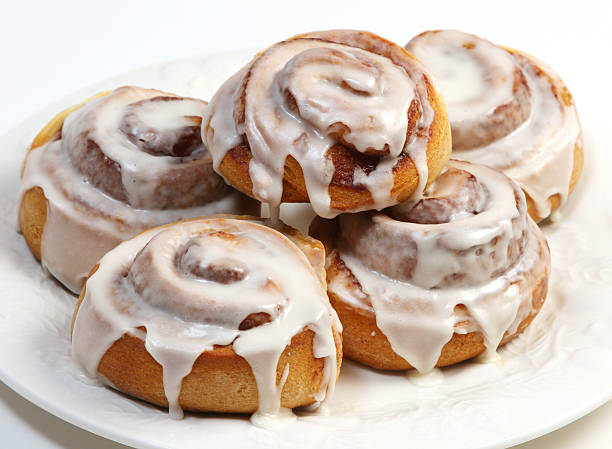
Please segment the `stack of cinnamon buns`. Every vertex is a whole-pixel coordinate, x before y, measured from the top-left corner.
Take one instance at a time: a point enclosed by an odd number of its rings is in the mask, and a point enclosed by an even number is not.
[[[18,224],[29,247],[47,270],[78,297],[71,330],[74,361],[84,373],[134,397],[168,408],[172,417],[182,417],[183,410],[251,413],[253,422],[265,426],[292,417],[291,408],[324,403],[333,394],[343,355],[376,369],[428,371],[494,351],[527,328],[546,300],[551,259],[546,239],[536,223],[548,218],[564,203],[580,177],[583,157],[580,125],[571,95],[552,69],[534,57],[458,31],[429,31],[416,36],[403,48],[367,31],[335,30],[299,35],[268,47],[222,85],[209,102],[133,85],[102,93],[58,114],[34,139],[23,166]],[[279,221],[280,203],[310,203],[316,215],[307,236]],[[261,203],[268,203],[271,218],[260,218]]]

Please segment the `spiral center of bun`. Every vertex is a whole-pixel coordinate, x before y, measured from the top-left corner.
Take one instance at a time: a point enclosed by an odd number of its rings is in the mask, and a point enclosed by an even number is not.
[[[154,156],[188,157],[195,152],[206,152],[206,148],[202,142],[200,128],[202,120],[201,116],[196,115],[190,116],[185,115],[185,106],[182,102],[196,103],[196,100],[184,99],[166,96],[160,96],[133,103],[127,106],[119,129],[126,134],[127,138],[141,150]]]
[[[290,58],[275,79],[280,91],[283,104],[291,116],[310,124],[319,134],[330,137],[348,147],[369,155],[399,155],[405,146],[407,135],[416,125],[417,115],[407,113],[414,98],[414,86],[404,71],[384,57],[357,49],[337,45],[329,47],[306,48]]]
[[[136,256],[129,270],[126,281],[140,297],[155,308],[169,312],[188,322],[216,325],[235,330],[243,330],[263,324],[278,317],[288,305],[289,296],[283,276],[284,269],[274,256],[281,247],[277,241],[277,232],[263,226],[244,221],[213,219],[209,227],[187,222],[183,225],[165,229],[153,237]]]
[[[447,169],[431,187],[428,196],[415,205],[409,202],[402,203],[381,213],[348,214],[340,217],[340,238],[342,252],[355,257],[365,266],[392,279],[406,282],[424,289],[472,286],[487,282],[514,265],[526,243],[527,215],[525,200],[518,187],[505,175],[483,166],[478,166],[451,160]],[[442,264],[437,256],[445,258]]]
[[[217,254],[211,254],[211,248],[215,247],[207,240],[222,239],[226,244],[239,246],[240,242],[240,238],[234,235],[222,231],[220,232],[212,232],[204,236],[200,236],[196,239],[192,240],[177,253],[177,267],[182,274],[197,280],[214,282],[222,284],[229,284],[244,280],[248,274],[248,270],[243,263],[234,258]]]
[[[111,197],[136,209],[153,210],[190,208],[212,202],[228,191],[221,177],[214,173],[211,158],[206,147],[202,141],[200,128],[207,103],[198,99],[180,97],[152,89],[126,86],[117,89],[82,106],[69,115],[63,123],[61,148],[68,156],[72,166],[85,182]]]
[[[409,202],[405,202],[391,208],[389,213],[394,219],[408,222],[424,224],[436,224],[447,223],[471,217],[483,211],[488,200],[488,193],[486,187],[479,183],[475,176],[467,171],[453,168],[449,168],[441,174],[425,193],[425,197],[413,206]]]
[[[533,98],[525,76],[515,59],[508,51],[488,41],[456,30],[425,32],[411,40],[406,47],[435,75],[445,99],[452,128],[453,149],[466,149],[483,146],[507,135],[524,123],[529,118]]]

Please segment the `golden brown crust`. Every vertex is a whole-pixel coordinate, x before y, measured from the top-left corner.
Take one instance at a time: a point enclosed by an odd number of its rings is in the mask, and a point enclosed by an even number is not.
[[[377,327],[375,314],[367,310],[353,307],[340,299],[333,292],[328,292],[331,304],[338,314],[343,326],[343,350],[346,357],[377,369],[396,370],[412,369],[411,365],[393,351],[387,338],[381,330]],[[483,338],[481,332],[471,332],[466,334],[454,333],[452,338],[443,348],[436,366],[441,367],[455,364],[473,358],[485,351]],[[504,344],[522,333],[535,317],[544,303],[547,291],[547,277],[540,279],[534,290],[531,313],[520,324],[516,332],[511,334],[505,333],[500,345]]]
[[[377,326],[375,313],[370,310],[353,306],[328,290],[331,305],[336,310],[343,327],[343,352],[346,357],[377,369],[394,370],[404,370],[413,368],[407,361],[394,352],[386,336]],[[342,272],[349,279],[347,288],[357,289],[365,295],[359,282],[345,265],[334,250],[333,236],[336,231],[336,220],[326,220],[316,217],[310,228],[310,234],[322,241],[328,254],[333,254],[328,260],[326,269],[328,282]],[[442,350],[436,366],[441,367],[455,364],[475,357],[485,351],[484,339],[480,332],[471,332],[467,333],[454,333],[450,341],[446,343]],[[532,296],[531,309],[527,317],[522,320],[514,333],[505,333],[500,345],[504,344],[521,334],[536,316],[544,303],[548,289],[548,272],[537,265],[518,282],[531,286]],[[541,258],[545,259],[546,244],[542,243],[540,248]],[[456,309],[461,309],[463,313],[469,317],[469,313],[464,305],[458,305]],[[468,323],[464,321],[456,324],[456,330]]]
[[[39,187],[33,187],[24,193],[19,207],[18,216],[19,225],[24,238],[33,255],[39,260],[41,259],[41,248],[42,236],[47,216],[47,200],[44,195],[43,190]]]
[[[179,401],[183,410],[198,411],[250,413],[256,411],[258,402],[257,387],[250,365],[229,346],[218,346],[200,355],[194,363],[192,371],[183,381]],[[169,406],[164,391],[162,377],[162,368],[147,351],[143,340],[129,334],[125,334],[106,351],[99,364],[98,370],[115,388],[129,395],[163,407]],[[316,359],[313,354],[313,331],[304,330],[292,338],[291,343],[281,355],[277,369],[277,382],[280,382],[285,367],[289,362],[289,373],[282,391],[281,406],[291,408],[308,405],[315,402],[314,396],[318,393],[323,377],[324,359]],[[339,373],[342,357],[341,335],[334,332],[337,355],[337,368]],[[84,296],[84,289],[76,307],[73,319],[73,323]]]
[[[184,378],[179,399],[180,404],[183,410],[243,413],[251,413],[257,410],[258,398],[257,387],[250,365],[241,357],[236,354],[231,346],[216,347],[213,351],[204,352],[194,363],[192,372]],[[115,388],[129,395],[163,407],[168,407],[162,381],[162,368],[151,356],[146,349],[143,341],[136,337],[126,334],[114,343],[101,359],[98,370]],[[281,406],[291,408],[308,405],[315,402],[314,396],[318,393],[323,377],[324,359],[316,359],[313,355],[313,331],[305,330],[293,337],[290,344],[281,355],[277,369],[277,384],[281,380],[285,367],[289,362],[289,374],[282,390]],[[337,349],[340,355],[339,335],[335,335]]]
[[[341,211],[347,210],[364,209],[375,204],[369,191],[361,185],[352,185],[352,175],[359,162],[350,157],[344,156],[348,150],[342,144],[336,144],[328,150],[327,155],[334,163],[336,173],[328,189],[332,208]],[[444,103],[425,74],[423,78],[427,86],[428,100],[434,112],[433,122],[430,128],[430,139],[427,146],[428,185],[436,178],[449,158],[451,151],[451,131]],[[249,163],[252,155],[247,143],[243,143],[231,149],[226,153],[219,166],[218,170],[232,186],[249,196],[253,196],[252,183],[249,173]],[[329,41],[351,45],[388,57],[401,66],[401,58],[416,60],[408,51],[369,32],[361,32],[364,41],[353,41],[341,35],[329,35]],[[290,156],[285,160],[283,184],[282,202],[308,202],[309,200],[302,169],[297,160]],[[418,186],[419,176],[414,163],[408,154],[403,154],[394,168],[394,184],[391,192],[399,202],[411,196]],[[309,38],[327,39],[315,33],[297,36],[291,39]],[[342,182],[337,175],[340,172],[350,173],[350,182]]]

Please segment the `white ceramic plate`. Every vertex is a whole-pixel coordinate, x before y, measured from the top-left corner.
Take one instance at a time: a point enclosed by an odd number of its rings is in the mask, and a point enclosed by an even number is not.
[[[335,394],[325,414],[301,415],[295,423],[273,432],[252,426],[246,417],[221,415],[189,415],[182,421],[170,420],[165,411],[131,399],[109,389],[82,383],[72,368],[70,357],[69,326],[75,299],[42,271],[15,230],[19,167],[30,139],[56,112],[96,92],[129,83],[208,99],[218,85],[248,60],[254,52],[240,52],[166,63],[119,76],[76,93],[25,121],[21,125],[0,139],[0,322],[0,378],[21,395],[60,418],[95,433],[125,444],[149,448],[244,447],[384,447],[395,445],[435,448],[486,448],[505,447],[534,438],[575,420],[612,398],[612,238],[612,197],[606,196],[612,189],[612,178],[606,171],[612,167],[612,154],[607,147],[612,135],[594,121],[584,121],[586,160],[582,181],[562,212],[562,221],[544,225],[552,251],[553,269],[549,297],[540,315],[522,336],[501,349],[502,364],[466,363],[443,370],[444,381],[434,387],[420,387],[401,373],[377,372],[345,360]],[[304,229],[304,215],[284,208],[285,218]]]

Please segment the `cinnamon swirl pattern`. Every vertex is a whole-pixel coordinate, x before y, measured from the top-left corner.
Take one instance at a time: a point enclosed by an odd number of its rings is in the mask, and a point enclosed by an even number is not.
[[[341,359],[340,325],[325,293],[324,252],[321,243],[283,226],[284,235],[253,218],[232,216],[212,216],[182,222],[149,230],[119,245],[104,256],[88,278],[73,318],[72,344],[74,360],[85,373],[135,397],[169,408],[171,417],[181,418],[184,410],[254,413],[252,422],[269,427],[277,418],[293,416],[288,408],[323,402],[333,391]]]
[[[346,356],[377,368],[402,370],[413,367],[422,372],[471,358],[486,350],[489,355],[494,354],[497,347],[522,331],[537,314],[546,296],[550,265],[550,256],[545,237],[527,213],[525,197],[520,188],[502,173],[484,166],[457,161],[451,161],[417,204],[405,202],[384,211],[341,215],[333,220],[316,219],[311,228],[313,235],[324,242],[327,252],[327,276],[330,299],[343,324],[344,349]]]
[[[399,46],[367,32],[340,30],[305,34],[274,45],[260,54],[221,87],[210,102],[209,114],[203,125],[203,138],[212,155],[216,169],[232,186],[274,207],[283,202],[310,202],[317,215],[331,217],[339,213],[384,208],[421,193],[427,182],[435,178],[450,155],[450,131],[444,107],[426,71],[411,55]]]
[[[228,187],[212,168],[212,161],[201,139],[200,128],[206,102],[149,89],[134,87],[122,87],[60,114],[47,125],[34,141],[24,164],[19,215],[20,227],[32,251],[53,275],[74,292],[79,292],[88,272],[103,254],[120,242],[151,227],[189,217],[224,212],[258,213],[259,204]]]
[[[535,58],[519,51],[498,46],[476,36],[456,31],[429,31],[416,36],[405,47],[424,63],[437,79],[447,105],[453,140],[453,158],[484,164],[501,170],[518,183],[527,195],[529,214],[537,221],[546,218],[565,201],[579,179],[583,162],[581,129],[574,102],[567,88],[557,74],[547,65]]]

